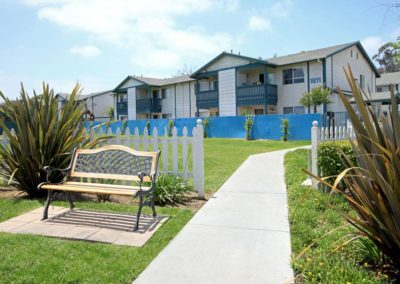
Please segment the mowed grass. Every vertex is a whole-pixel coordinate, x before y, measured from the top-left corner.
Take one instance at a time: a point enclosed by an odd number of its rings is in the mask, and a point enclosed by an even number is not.
[[[159,214],[171,216],[169,220],[158,230],[145,246],[138,248],[80,241],[65,240],[47,237],[28,235],[17,235],[5,233],[0,233],[0,283],[131,283],[181,229],[193,215],[192,210],[173,208],[157,208]],[[34,200],[20,200],[2,199],[0,203],[0,222],[41,206],[41,202]],[[77,207],[91,210],[116,212],[135,213],[137,208],[127,205],[107,203],[77,202]],[[55,202],[56,205],[68,206],[62,202]],[[147,207],[145,213],[150,214]]]
[[[211,193],[219,189],[222,185],[237,168],[247,159],[249,155],[285,149],[302,146],[309,145],[310,141],[287,141],[289,142],[266,140],[254,140],[248,141],[241,139],[230,139],[208,138],[204,140],[205,156],[205,188],[206,192]]]
[[[338,247],[352,236],[348,235],[356,230],[345,222],[343,215],[352,211],[344,199],[340,195],[326,193],[306,187],[300,185],[307,177],[301,169],[307,169],[307,150],[298,150],[286,154],[285,161],[286,182],[288,191],[289,217],[291,229],[291,238],[293,254],[292,263],[296,276],[296,283],[386,283],[386,276],[375,273],[368,269],[365,262],[366,256],[357,244],[357,242],[353,242],[336,251]]]
[[[0,283],[129,283],[138,276],[153,259],[159,253],[190,219],[194,214],[190,209],[174,208],[157,208],[158,214],[167,215],[171,218],[159,229],[146,245],[141,248],[137,248],[79,241],[75,241],[29,235],[16,235],[5,233],[0,233]],[[305,145],[309,143],[305,141],[292,142],[270,141],[248,141],[237,139],[219,139],[211,138],[204,141],[205,153],[205,186],[208,193],[215,192],[249,155],[259,153]],[[0,222],[42,206],[43,200],[13,199],[0,199]],[[110,203],[82,202],[75,202],[78,208],[100,211],[135,213],[137,209],[135,206]],[[67,206],[66,203],[58,201],[55,205]],[[144,213],[150,214],[149,209],[145,208]]]

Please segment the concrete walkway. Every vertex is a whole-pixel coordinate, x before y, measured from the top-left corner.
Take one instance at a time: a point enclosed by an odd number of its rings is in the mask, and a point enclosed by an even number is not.
[[[291,251],[287,204],[287,199],[283,164],[284,154],[292,149],[250,156],[226,182],[212,198],[197,213],[171,242],[153,261],[134,282],[136,284],[169,283],[173,284],[186,283],[194,284],[199,283],[289,283],[293,282],[293,272],[290,266],[290,257]]]

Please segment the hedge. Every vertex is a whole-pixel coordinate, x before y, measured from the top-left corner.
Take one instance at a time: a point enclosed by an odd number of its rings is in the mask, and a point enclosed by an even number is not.
[[[346,165],[347,161],[343,155],[347,156],[353,164],[356,164],[356,160],[354,154],[351,144],[347,141],[336,141],[334,142],[325,142],[321,143],[318,147],[318,165],[320,172],[320,177],[336,176],[340,174],[344,170],[348,167]],[[328,182],[334,183],[334,178],[328,180]]]

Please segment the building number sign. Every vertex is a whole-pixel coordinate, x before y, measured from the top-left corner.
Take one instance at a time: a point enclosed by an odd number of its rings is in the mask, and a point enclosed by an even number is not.
[[[310,78],[310,83],[313,84],[321,83],[322,79],[321,81],[321,77],[317,77],[313,78]]]

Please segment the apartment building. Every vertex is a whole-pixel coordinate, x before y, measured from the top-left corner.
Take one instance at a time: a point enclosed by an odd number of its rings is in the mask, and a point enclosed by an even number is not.
[[[85,103],[85,108],[93,115],[96,121],[108,121],[113,118],[111,118],[108,113],[108,109],[114,105],[114,98],[112,90],[88,94],[85,95],[81,94],[77,96],[77,101]],[[58,93],[56,97],[58,101],[58,105],[59,111],[65,102],[70,96],[70,94]]]
[[[375,90],[375,78],[379,75],[376,68],[359,41],[335,46],[308,51],[304,51],[294,54],[265,59],[248,57],[238,54],[223,52],[191,75],[196,81],[196,105],[199,113],[204,113],[208,115],[231,116],[240,115],[245,113],[258,114],[275,114],[306,113],[307,111],[300,103],[300,99],[305,92],[309,92],[313,87],[324,86],[331,89],[333,93],[330,99],[331,103],[318,109],[320,113],[344,111],[344,107],[338,98],[337,91],[339,86],[347,95],[351,96],[343,69],[350,65],[355,76],[364,90]]]
[[[144,119],[173,118],[196,117],[195,80],[187,76],[180,76],[162,79],[139,76],[128,76],[113,90],[114,94],[115,115],[115,119],[129,119],[127,120]]]

